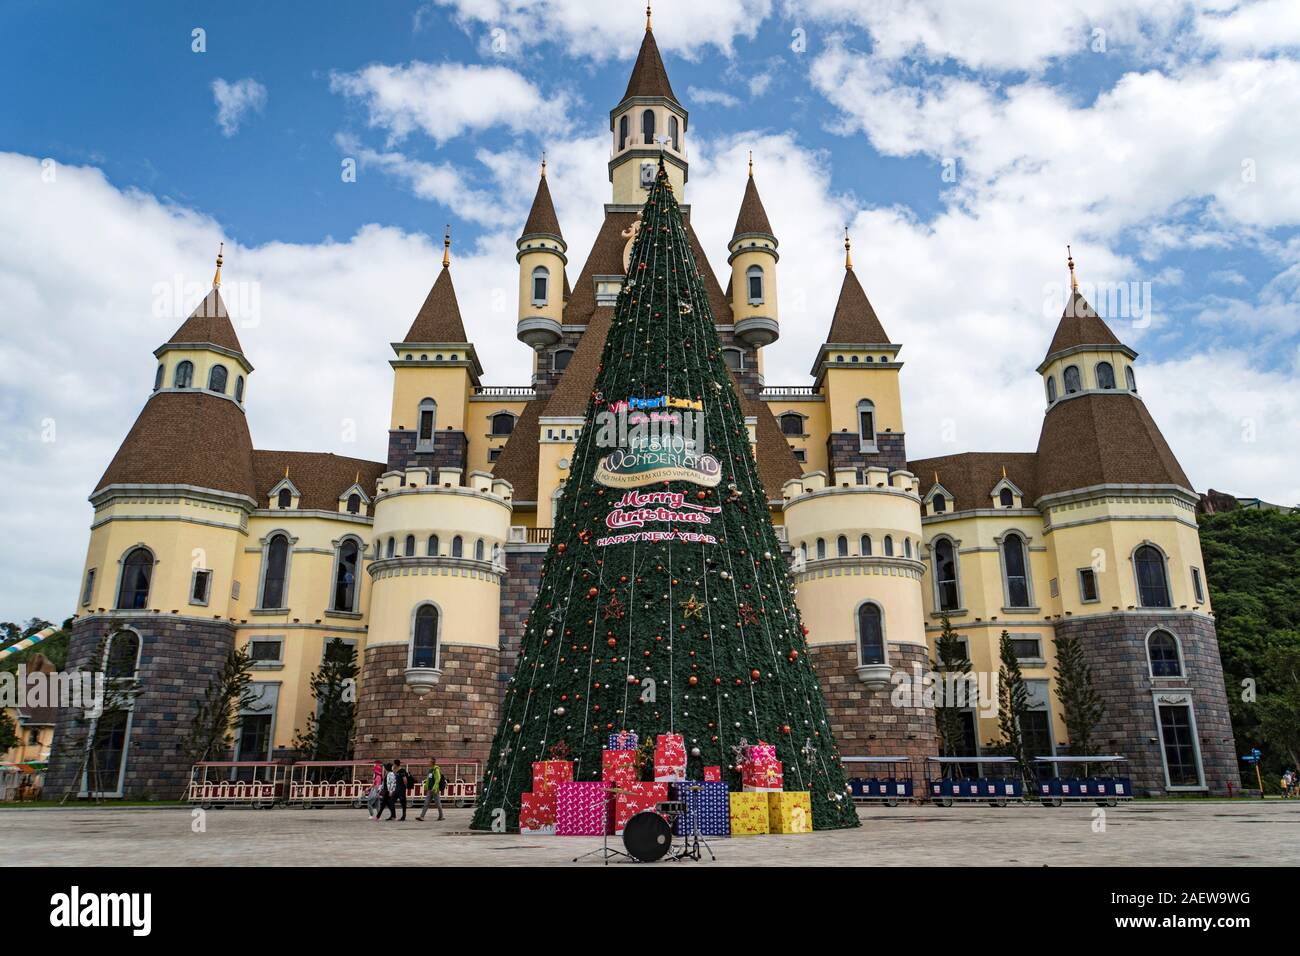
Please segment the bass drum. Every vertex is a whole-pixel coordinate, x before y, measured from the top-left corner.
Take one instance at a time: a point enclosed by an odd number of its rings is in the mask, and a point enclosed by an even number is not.
[[[661,815],[651,810],[644,810],[632,816],[625,826],[623,834],[624,845],[629,855],[638,862],[654,862],[663,858],[670,848],[671,840],[671,827]]]

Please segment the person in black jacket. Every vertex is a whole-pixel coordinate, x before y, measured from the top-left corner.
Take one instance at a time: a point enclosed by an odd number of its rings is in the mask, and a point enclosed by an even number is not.
[[[399,758],[393,761],[393,768],[395,776],[395,790],[391,797],[392,803],[391,810],[393,814],[390,819],[395,815],[396,804],[400,804],[402,811],[401,820],[405,821],[407,812],[406,795],[411,779],[410,775]]]

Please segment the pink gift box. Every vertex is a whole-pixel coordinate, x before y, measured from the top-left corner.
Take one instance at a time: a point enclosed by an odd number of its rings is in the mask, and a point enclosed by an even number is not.
[[[634,782],[629,789],[633,792],[618,794],[615,799],[614,824],[614,835],[621,835],[628,821],[634,815],[644,810],[654,810],[657,803],[668,801],[668,784],[662,783]]]
[[[657,736],[654,760],[655,782],[668,782],[685,779],[687,759],[683,734],[662,734]]]
[[[608,793],[610,784],[603,781],[561,782],[557,788],[556,805],[556,835],[569,836],[598,836],[608,834],[612,828],[613,802]]]
[[[604,750],[602,754],[602,780],[621,788],[627,788],[638,782],[639,774],[636,765],[636,750]]]
[[[519,819],[521,834],[545,834],[554,835],[556,828],[556,798],[554,793],[539,794],[533,793],[523,793],[520,798],[521,804]]]
[[[774,745],[759,740],[759,743],[751,746],[749,749],[749,761],[756,763],[762,763],[766,761],[772,761],[776,760],[776,749]]]

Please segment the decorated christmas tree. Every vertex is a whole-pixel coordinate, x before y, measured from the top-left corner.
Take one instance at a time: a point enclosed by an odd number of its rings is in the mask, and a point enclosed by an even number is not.
[[[811,665],[790,575],[771,522],[739,399],[731,382],[681,213],[661,161],[630,248],[626,278],[618,298],[532,610],[525,624],[516,670],[509,682],[473,825],[477,830],[518,826],[520,795],[532,788],[533,761],[572,759],[574,780],[601,780],[602,752],[612,732],[631,731],[650,747],[660,734],[682,734],[687,756],[686,777],[699,780],[706,766],[722,767],[722,778],[738,790],[749,744],[774,744],[787,791],[810,791],[814,829],[858,826],[817,678]]]

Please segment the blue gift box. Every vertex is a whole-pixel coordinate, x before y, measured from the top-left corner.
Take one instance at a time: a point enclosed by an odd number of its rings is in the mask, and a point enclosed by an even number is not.
[[[622,732],[609,734],[609,743],[607,749],[614,750],[633,750],[637,749],[639,740],[638,735],[634,732],[624,731]]]
[[[695,813],[699,814],[699,833],[704,836],[728,836],[730,832],[730,801],[728,785],[725,781],[683,781],[674,785],[676,799],[684,803],[686,812],[676,819],[675,829],[678,836],[693,833]]]

